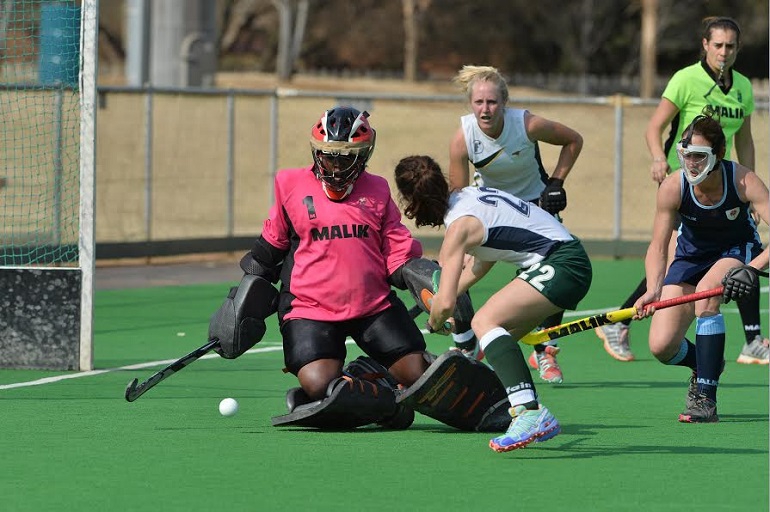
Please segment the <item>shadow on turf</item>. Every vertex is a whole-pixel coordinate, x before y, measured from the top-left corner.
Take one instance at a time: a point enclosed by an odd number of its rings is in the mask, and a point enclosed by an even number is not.
[[[650,445],[605,445],[600,447],[594,446],[581,446],[582,442],[588,440],[588,437],[580,437],[576,439],[569,439],[559,445],[560,440],[564,441],[565,431],[561,434],[542,446],[536,445],[539,452],[545,450],[549,452],[549,459],[573,459],[614,456],[626,457],[630,454],[641,455],[645,454],[656,455],[664,454],[675,455],[714,455],[715,451],[714,446]],[[767,450],[747,448],[727,448],[721,447],[718,453],[724,455],[759,455],[766,454]],[[590,424],[583,427],[588,430],[596,428]],[[561,455],[553,452],[568,452]]]
[[[755,422],[768,423],[768,417],[766,416],[751,414],[725,414],[719,413],[720,423],[746,423]]]
[[[375,425],[369,425],[355,429],[341,429],[337,430],[333,429],[317,429],[298,427],[277,427],[278,430],[289,432],[305,432],[322,434],[329,433],[371,434],[372,433],[400,433],[408,431],[415,431],[442,434],[471,435],[488,434],[495,434],[488,432],[480,432],[462,431],[450,426],[437,423],[435,424],[429,424],[415,423],[405,430],[397,430],[385,429]]]
[[[551,386],[549,389],[570,389],[593,388],[614,388],[637,389],[687,389],[687,380],[682,381],[608,381],[586,382],[577,382],[570,384],[563,383]],[[720,389],[733,388],[739,389],[750,388],[767,388],[767,384],[755,383],[735,383],[727,382],[723,383],[720,379]],[[541,386],[546,385],[543,383],[536,383]]]
[[[634,446],[623,445],[613,446],[605,446],[601,448],[581,447],[582,443],[597,436],[599,431],[603,429],[615,430],[621,429],[649,428],[636,425],[615,425],[607,426],[591,424],[562,425],[562,433],[542,448],[538,445],[538,449],[546,449],[552,452],[556,451],[579,452],[575,454],[559,456],[563,458],[584,458],[598,455],[607,456],[614,455],[623,456],[629,453],[708,454],[713,454],[714,450],[713,446],[684,446],[680,445]],[[389,430],[374,426],[367,426],[356,429],[328,429],[322,430],[297,427],[279,427],[278,431],[316,435],[335,434],[364,435],[393,433],[397,435],[406,431],[400,430]],[[482,436],[494,436],[494,433],[461,431],[441,424],[413,424],[408,430],[422,433]],[[722,415],[719,420],[724,423],[768,422],[768,418],[760,415]],[[766,450],[745,448],[723,448],[720,453],[749,455],[766,453]],[[683,428],[715,428],[715,426],[682,425]],[[715,433],[712,429],[708,433]],[[253,433],[265,433],[262,431]]]

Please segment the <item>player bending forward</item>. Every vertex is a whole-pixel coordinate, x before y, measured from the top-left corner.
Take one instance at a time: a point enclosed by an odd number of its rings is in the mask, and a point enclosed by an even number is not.
[[[634,304],[638,312],[637,318],[651,315],[655,309],[645,310],[644,305],[659,299],[668,299],[717,287],[722,282],[725,287],[723,301],[737,300],[758,292],[758,273],[768,265],[768,249],[762,250],[760,238],[750,212],[752,206],[764,222],[770,221],[768,190],[756,173],[737,163],[724,159],[726,152],[725,134],[718,121],[711,117],[700,115],[686,128],[676,150],[682,168],[668,176],[659,187],[652,239],[645,258],[647,290]],[[724,367],[725,323],[720,310],[721,297],[716,297],[659,311],[652,318],[649,334],[649,346],[653,355],[664,364],[688,367],[692,372],[684,410],[678,421],[692,423],[718,421],[716,401],[719,378]],[[666,270],[666,255],[672,233],[678,221],[682,223],[677,238],[674,259]],[[694,345],[685,336],[692,320],[696,320]]]
[[[458,295],[465,292],[488,272],[497,261],[504,261],[520,267],[516,278],[492,296],[476,313],[471,322],[472,328],[487,359],[494,368],[508,395],[511,420],[506,433],[491,440],[489,444],[494,451],[503,452],[521,448],[531,443],[548,440],[560,432],[559,423],[549,410],[539,403],[532,377],[517,340],[540,325],[545,318],[568,309],[574,309],[588,291],[592,278],[592,267],[580,241],[573,237],[561,223],[544,210],[503,191],[488,187],[466,187],[450,194],[448,184],[438,164],[428,156],[412,156],[401,160],[395,168],[395,177],[407,217],[415,219],[417,226],[447,226],[440,252],[440,280],[432,304],[429,322],[431,329],[447,334],[445,323],[453,313]],[[464,266],[465,253],[474,255],[474,264]]]
[[[365,171],[375,146],[375,130],[369,125],[368,114],[349,107],[336,107],[325,112],[311,129],[312,166],[282,170],[275,176],[275,201],[252,250],[240,262],[246,274],[211,320],[209,336],[220,340],[220,356],[236,358],[262,339],[266,329],[264,320],[277,310],[286,370],[296,376],[300,386],[287,391],[288,414],[273,418],[273,424],[339,429],[377,423],[390,428],[409,428],[414,418],[414,409],[463,430],[503,430],[505,392],[489,368],[459,355],[439,358],[433,365],[421,332],[390,285],[415,293],[430,286],[430,276],[439,266],[421,258],[421,246],[404,226],[386,180]],[[453,401],[422,400],[424,394],[435,390],[436,383],[447,387],[447,398],[450,388],[467,391]],[[345,368],[346,338],[350,336],[368,356],[354,360]],[[400,387],[409,387],[410,400],[398,400]],[[280,292],[272,286],[280,279]],[[470,317],[473,311],[458,314]]]

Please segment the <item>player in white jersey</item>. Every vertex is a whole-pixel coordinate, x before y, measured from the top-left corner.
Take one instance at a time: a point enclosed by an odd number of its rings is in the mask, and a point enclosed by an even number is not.
[[[430,311],[429,326],[432,331],[449,334],[444,325],[454,310],[457,298],[485,275],[498,260],[510,263],[519,268],[514,279],[491,297],[474,315],[471,325],[482,349],[508,394],[512,421],[506,433],[491,440],[490,447],[499,453],[521,448],[532,442],[543,441],[557,435],[561,427],[550,411],[539,403],[532,377],[517,340],[542,324],[543,320],[566,309],[575,309],[589,289],[592,277],[591,263],[580,242],[552,215],[532,203],[491,187],[468,187],[450,193],[449,186],[438,164],[428,156],[411,156],[401,160],[395,168],[395,179],[406,216],[414,220],[417,226],[446,226],[446,233],[439,253],[440,275]],[[465,254],[473,255],[473,265],[465,265]]]
[[[451,189],[458,189],[469,185],[469,165],[473,165],[473,185],[497,188],[537,205],[556,216],[567,207],[567,199],[563,184],[582,148],[582,136],[574,130],[562,124],[533,114],[527,110],[515,109],[507,106],[508,92],[506,80],[493,66],[464,66],[453,79],[467,95],[472,113],[461,117],[461,124],[450,144],[449,180]],[[563,374],[555,358],[559,348],[555,341],[547,345],[537,345],[529,360],[530,366],[539,370],[540,377],[547,382],[558,383],[563,382]],[[560,154],[550,178],[540,158],[539,142],[561,146]],[[467,354],[473,354],[478,344],[471,331],[463,332],[463,324],[458,324],[458,332],[454,337],[455,345]],[[542,327],[550,327],[563,322],[560,313],[544,321]]]
[[[529,139],[524,121],[527,110],[504,108],[502,130],[498,137],[494,138],[486,134],[480,127],[474,114],[469,114],[461,117],[462,138],[465,145],[465,152],[461,152],[474,165],[473,184],[479,186],[487,186],[506,191],[516,191],[515,195],[531,202],[538,202],[547,182],[548,177],[542,165],[537,144]],[[467,162],[464,167],[465,185],[467,184]],[[460,185],[461,179],[454,179]]]

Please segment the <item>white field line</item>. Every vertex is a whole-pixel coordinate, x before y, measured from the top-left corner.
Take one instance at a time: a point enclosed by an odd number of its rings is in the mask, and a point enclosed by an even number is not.
[[[167,366],[178,359],[169,359],[135,364],[121,367],[81,372],[43,378],[31,381],[22,382],[0,385],[0,390],[34,386],[38,385],[54,383],[65,380],[92,376],[119,371],[133,370],[137,370],[159,366]],[[249,350],[245,354],[256,353],[272,352],[282,350],[281,344],[273,342],[264,342],[273,345]],[[220,357],[217,353],[210,353],[199,358],[200,360]]]
[[[113,368],[66,374],[38,379],[30,381],[20,382],[0,385],[0,390],[4,390],[55,383],[66,380],[88,377],[120,371],[145,369],[160,366],[168,366],[177,359],[169,359],[136,364]],[[591,316],[602,313],[619,309],[620,306],[616,307],[590,310],[572,311],[565,312],[565,318]],[[264,347],[251,349],[244,354],[254,354],[279,351],[282,350],[282,345],[278,342],[262,342],[262,344],[273,345]],[[722,313],[738,314],[737,308],[723,308]],[[221,357],[218,354],[212,353],[203,356],[199,359],[209,359]],[[346,344],[352,344],[353,340],[347,339]],[[767,314],[769,310],[761,310],[761,313]],[[427,334],[428,330],[422,329],[423,334]],[[761,291],[767,291],[764,287]]]

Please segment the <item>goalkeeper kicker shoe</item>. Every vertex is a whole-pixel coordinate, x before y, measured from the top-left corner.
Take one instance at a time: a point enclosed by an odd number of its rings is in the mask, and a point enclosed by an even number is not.
[[[545,351],[541,352],[533,351],[528,360],[529,365],[534,369],[538,369],[541,379],[550,383],[563,383],[563,374],[557,361],[556,356],[561,349],[557,346],[546,345]]]
[[[756,336],[751,342],[745,344],[737,360],[738,363],[745,364],[756,364],[767,365],[770,361],[770,343],[768,339],[764,339],[760,336]]]
[[[546,407],[540,405],[537,410],[526,409],[524,405],[518,405],[508,410],[512,417],[512,421],[505,434],[492,439],[489,444],[491,449],[500,453],[522,448],[533,442],[543,442],[556,436],[560,431],[559,423]]]
[[[608,354],[616,360],[626,362],[632,361],[636,358],[630,349],[629,342],[629,327],[621,322],[601,326],[594,329],[596,334],[604,342],[604,348]]]

